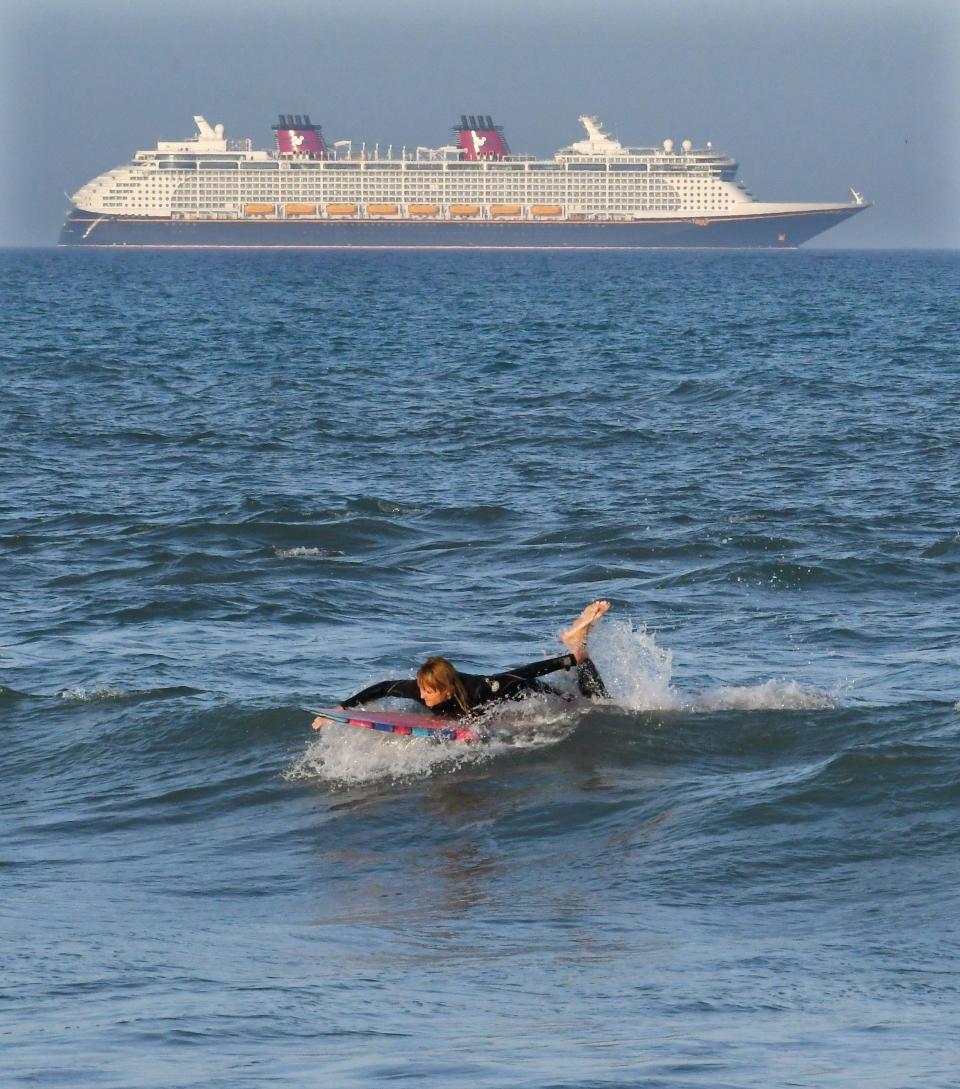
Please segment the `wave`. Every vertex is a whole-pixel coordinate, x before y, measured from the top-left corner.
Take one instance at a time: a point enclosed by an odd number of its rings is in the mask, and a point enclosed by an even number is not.
[[[840,705],[836,695],[817,689],[804,687],[794,680],[780,680],[772,679],[761,684],[743,686],[721,687],[698,697],[695,708],[704,711],[729,710],[819,710],[834,709]]]
[[[767,587],[772,590],[799,591],[821,588],[834,588],[870,581],[895,582],[912,573],[912,563],[882,557],[840,556],[812,559],[808,562],[787,559],[769,560],[749,557],[713,563],[704,563],[660,577],[655,583],[658,587],[676,589],[700,586],[708,582],[715,582]],[[705,560],[709,558],[705,547],[700,553]]]
[[[61,690],[56,697],[68,703],[91,703],[129,701],[141,701],[178,698],[185,696],[201,695],[202,690],[186,686],[176,686],[151,689],[131,690],[104,685],[94,687],[78,686]]]
[[[868,810],[873,813],[874,835],[882,842],[879,849],[885,854],[895,853],[900,843],[882,831],[884,825],[899,829],[909,852],[918,849],[921,839],[926,847],[958,840],[955,822],[948,817],[960,797],[955,768],[946,763],[944,750],[930,744],[862,742],[817,759],[788,759],[773,767],[740,772],[730,784],[716,794],[717,832],[721,832],[720,821],[728,828],[753,828],[765,824],[794,824],[799,829],[838,811]],[[844,840],[843,830],[832,824],[815,835]],[[843,842],[838,852],[851,846]]]
[[[960,558],[960,532],[948,538],[941,539],[928,546],[922,550],[921,555],[924,558],[939,559],[943,557],[956,558]]]
[[[959,838],[953,818],[959,796],[955,735],[907,741],[904,730],[935,708],[858,708],[811,710],[723,710],[715,714],[675,712],[627,712],[609,705],[553,710],[527,707],[524,728],[504,723],[504,732],[487,745],[440,744],[377,734],[345,726],[323,729],[281,772],[289,785],[318,790],[331,801],[347,793],[352,814],[358,804],[383,801],[385,789],[402,789],[408,798],[433,799],[438,790],[472,811],[476,783],[486,796],[504,793],[517,801],[499,809],[505,821],[499,834],[535,846],[547,836],[582,837],[578,853],[606,852],[610,836],[621,837],[643,849],[690,852],[723,875],[717,887],[737,886],[747,869],[781,866],[789,858],[793,880],[803,881],[810,867],[822,871],[822,856],[837,864],[869,852],[900,855],[916,850],[934,854],[953,849]],[[757,857],[756,828],[780,828],[771,858]],[[422,829],[423,837],[445,836],[444,830]]]

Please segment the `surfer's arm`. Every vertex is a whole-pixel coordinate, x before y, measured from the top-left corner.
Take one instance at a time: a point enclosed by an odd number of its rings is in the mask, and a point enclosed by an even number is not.
[[[393,697],[421,702],[418,684],[415,679],[401,679],[399,680],[384,680],[368,687],[342,701],[339,705],[346,709],[365,704],[372,701],[389,697]]]

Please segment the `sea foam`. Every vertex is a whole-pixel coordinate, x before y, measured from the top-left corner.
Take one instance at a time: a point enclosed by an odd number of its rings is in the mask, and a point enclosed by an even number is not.
[[[274,548],[274,554],[277,558],[286,559],[290,558],[299,559],[316,559],[334,556],[342,556],[344,552],[337,550],[332,550],[316,547],[297,546],[288,548]]]
[[[87,688],[80,685],[74,688],[61,690],[57,694],[59,698],[67,702],[76,702],[81,703],[128,699],[133,694],[121,689],[107,687]]]

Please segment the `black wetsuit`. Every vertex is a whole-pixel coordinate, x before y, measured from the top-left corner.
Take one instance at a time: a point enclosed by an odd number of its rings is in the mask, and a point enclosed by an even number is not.
[[[528,693],[539,692],[558,694],[555,689],[539,681],[540,677],[556,672],[576,668],[580,693],[587,697],[606,697],[607,693],[602,680],[592,661],[588,657],[578,664],[573,654],[566,655],[533,663],[508,671],[491,675],[458,674],[466,692],[470,711],[476,710],[487,704],[504,700],[517,699]],[[349,708],[387,697],[394,697],[417,701],[426,706],[420,695],[417,679],[383,680],[340,702],[342,707]],[[462,717],[464,713],[454,698],[429,708],[434,714],[455,718]]]

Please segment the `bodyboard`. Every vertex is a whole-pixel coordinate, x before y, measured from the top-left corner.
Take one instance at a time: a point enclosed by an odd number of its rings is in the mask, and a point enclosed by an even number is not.
[[[401,735],[465,742],[475,742],[483,739],[485,735],[475,727],[464,724],[454,719],[411,712],[369,711],[356,709],[346,710],[323,708],[303,708],[309,712],[331,723],[341,724]]]

